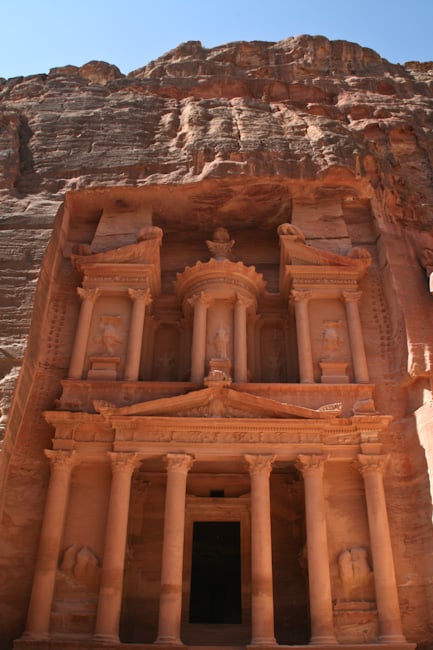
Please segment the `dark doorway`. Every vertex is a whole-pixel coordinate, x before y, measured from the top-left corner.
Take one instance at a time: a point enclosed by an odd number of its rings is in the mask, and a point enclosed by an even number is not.
[[[241,622],[241,581],[240,558],[240,522],[194,522],[193,534],[191,582],[189,618],[190,623],[236,624]]]

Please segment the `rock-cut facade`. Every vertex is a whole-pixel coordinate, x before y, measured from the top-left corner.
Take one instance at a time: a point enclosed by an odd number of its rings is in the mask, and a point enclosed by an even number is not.
[[[16,650],[87,650],[180,646],[254,648],[321,646],[327,648],[427,649],[433,642],[433,546],[430,481],[433,465],[431,388],[433,229],[432,159],[433,67],[429,64],[394,65],[356,44],[305,36],[274,43],[234,43],[209,50],[190,42],[125,77],[116,67],[98,62],[0,82],[2,167],[0,252],[4,284],[0,353],[3,444],[1,456],[0,637],[4,647]]]

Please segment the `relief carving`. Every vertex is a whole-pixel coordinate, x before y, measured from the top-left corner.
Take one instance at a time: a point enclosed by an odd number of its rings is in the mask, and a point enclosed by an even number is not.
[[[60,571],[74,578],[78,581],[84,583],[96,583],[99,579],[100,563],[99,559],[92,549],[85,545],[80,547],[78,544],[72,544],[64,550],[62,560],[60,566]]]
[[[344,601],[368,601],[372,596],[372,588],[373,574],[368,561],[367,549],[361,546],[342,550],[338,557],[338,565],[340,581],[342,586],[343,598]]]
[[[343,327],[343,320],[323,320],[323,328],[321,336],[322,344],[322,358],[325,360],[334,360],[338,359],[341,360],[341,352],[344,345],[344,339],[342,331]]]
[[[123,343],[124,337],[121,332],[122,324],[122,319],[120,315],[102,315],[99,320],[99,326],[101,333],[99,336],[95,337],[95,342],[111,355],[116,353],[119,346]]]
[[[214,357],[218,359],[229,359],[229,351],[230,337],[228,332],[223,326],[217,329],[215,334],[213,343],[214,353]]]

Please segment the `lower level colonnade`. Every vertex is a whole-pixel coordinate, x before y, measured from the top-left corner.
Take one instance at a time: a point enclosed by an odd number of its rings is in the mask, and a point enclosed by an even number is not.
[[[140,454],[133,452],[108,452],[111,469],[111,485],[105,532],[105,540],[93,638],[94,642],[119,643],[119,625],[122,605],[125,562],[132,477],[141,460]],[[324,485],[324,474],[327,458],[324,454],[301,454],[296,457],[296,467],[303,477],[304,482],[311,644],[331,646],[338,643],[335,632],[328,543],[328,526]],[[50,619],[64,523],[68,512],[68,497],[72,471],[80,463],[80,455],[75,451],[45,451],[52,465],[25,632],[18,644],[28,641],[50,640]],[[181,645],[184,542],[187,476],[195,461],[193,454],[172,452],[165,454],[166,478],[165,503],[157,644]],[[274,623],[270,478],[277,455],[265,454],[243,454],[242,459],[250,475],[251,573],[251,646],[276,646]],[[358,454],[357,466],[364,480],[380,636],[379,641],[384,644],[405,644],[401,622],[382,475],[387,461],[385,456]]]

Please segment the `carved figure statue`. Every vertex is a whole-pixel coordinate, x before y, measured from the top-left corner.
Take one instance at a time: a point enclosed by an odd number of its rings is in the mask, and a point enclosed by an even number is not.
[[[145,226],[138,231],[136,239],[137,239],[137,242],[150,240],[153,239],[162,239],[163,232],[162,229],[156,226]]]
[[[322,341],[323,359],[335,359],[342,348],[344,343],[344,339],[341,332],[344,323],[340,320],[327,320],[323,322],[324,328],[322,332]]]
[[[340,577],[344,585],[346,586],[358,585],[368,580],[371,572],[367,557],[367,550],[362,547],[354,547],[351,549],[346,549],[341,552],[338,557],[338,562]]]
[[[279,236],[285,235],[289,235],[294,238],[294,240],[305,244],[305,236],[300,228],[290,223],[284,223],[277,227],[277,232]]]
[[[228,332],[225,328],[221,327],[216,332],[214,339],[215,358],[225,359],[229,358],[229,346],[230,340]]]
[[[123,337],[119,334],[120,317],[116,316],[102,316],[100,319],[100,327],[102,331],[100,336],[95,338],[95,342],[102,345],[111,355],[116,351],[117,346],[123,341]]]
[[[229,234],[226,228],[220,227],[214,231],[212,240],[206,240],[206,244],[210,252],[215,259],[218,260],[230,259],[232,256],[231,251],[235,243],[235,241],[231,239]]]
[[[72,576],[79,581],[91,582],[97,580],[99,569],[99,559],[91,549],[87,546],[80,547],[78,544],[72,544],[64,550],[63,557],[60,567],[61,571]]]

